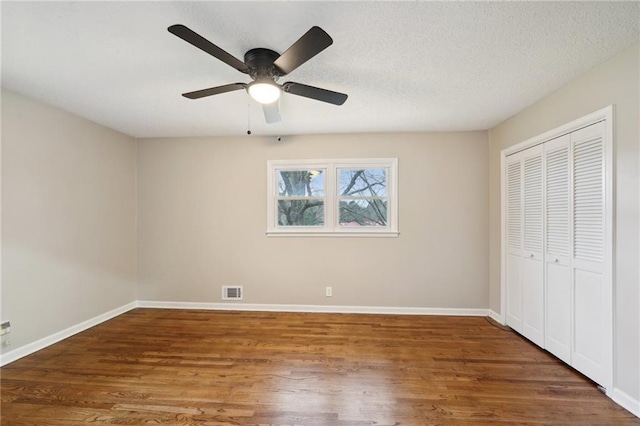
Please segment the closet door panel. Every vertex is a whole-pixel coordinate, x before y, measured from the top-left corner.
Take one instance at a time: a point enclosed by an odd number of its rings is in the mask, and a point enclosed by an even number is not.
[[[598,383],[603,383],[609,375],[607,369],[608,360],[606,351],[610,350],[612,343],[607,334],[605,326],[608,320],[610,304],[606,297],[604,266],[605,247],[604,240],[605,227],[604,160],[604,123],[600,122],[570,134],[573,148],[573,172],[572,176],[573,190],[572,264],[574,313],[573,320],[573,342],[572,365],[577,369]]]
[[[538,345],[544,348],[544,319],[543,264],[541,258],[523,258],[522,297],[522,335]]]
[[[522,334],[539,346],[544,346],[544,304],[543,223],[543,146],[539,145],[523,151],[523,244],[522,273]]]
[[[575,323],[574,336],[574,343],[573,366],[597,382],[601,383],[602,376],[600,370],[605,358],[605,347],[602,342],[604,338],[604,314],[601,308],[601,303],[604,293],[602,274],[576,269],[575,274],[575,306],[574,319]]]
[[[545,172],[545,280],[546,299],[545,320],[545,348],[550,352],[567,363],[571,364],[571,331],[572,307],[570,257],[571,253],[570,246],[571,237],[570,232],[570,217],[571,202],[569,150],[570,146],[570,135],[565,135],[544,144]]]
[[[560,265],[552,263],[547,263],[546,277],[547,281],[546,325],[545,344],[545,349],[555,355],[566,363],[571,364],[571,287],[570,270],[567,265]]]
[[[506,284],[507,288],[506,311],[506,321],[508,325],[518,332],[522,332],[522,260],[523,238],[523,213],[522,168],[521,153],[510,156],[507,160],[506,169],[506,237],[507,244],[506,263]]]
[[[507,313],[506,320],[507,324],[516,331],[520,333],[522,332],[522,260],[521,256],[507,254],[506,265],[507,274],[506,278],[508,287],[507,294]]]

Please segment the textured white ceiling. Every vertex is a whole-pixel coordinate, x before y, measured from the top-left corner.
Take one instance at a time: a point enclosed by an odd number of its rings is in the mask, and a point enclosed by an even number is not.
[[[491,128],[639,40],[640,8],[636,2],[221,2],[2,2],[2,87],[39,99],[135,137],[244,135],[250,117],[252,133],[276,135],[322,133],[477,130]],[[182,23],[240,59],[250,48],[263,47],[282,52],[311,27],[317,24],[332,36],[334,44],[280,81],[299,82],[350,94],[346,103],[340,107],[286,94],[281,101],[282,122],[265,125],[261,109],[242,90],[198,100],[183,99],[180,93],[251,79],[169,33],[167,26]]]

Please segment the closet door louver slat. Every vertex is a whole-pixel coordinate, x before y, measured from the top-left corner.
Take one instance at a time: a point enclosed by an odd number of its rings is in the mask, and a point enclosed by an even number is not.
[[[603,139],[599,137],[575,143],[573,155],[574,169],[574,195],[573,199],[574,205],[574,255],[576,259],[599,262],[603,261],[604,243],[603,227],[604,223],[603,173]]]
[[[521,223],[521,165],[519,161],[508,164],[507,171],[507,226],[508,246],[512,249],[521,249],[522,245],[521,232],[522,232]]]
[[[546,217],[547,221],[546,234],[547,253],[553,255],[566,256],[569,250],[569,181],[568,170],[569,164],[568,147],[565,147],[552,152],[547,155],[546,170],[547,174],[546,187]]]
[[[542,172],[542,157],[539,155],[524,159],[524,249],[528,252],[542,252],[542,243],[543,235],[542,231],[543,225],[543,214],[542,205],[543,201]]]

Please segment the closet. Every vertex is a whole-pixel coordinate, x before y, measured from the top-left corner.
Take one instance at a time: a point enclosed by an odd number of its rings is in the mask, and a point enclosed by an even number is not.
[[[611,108],[609,108],[507,150],[503,151],[503,277],[505,321],[511,328],[584,374],[605,388],[611,384],[612,376],[613,323],[612,318],[612,185],[610,125]]]

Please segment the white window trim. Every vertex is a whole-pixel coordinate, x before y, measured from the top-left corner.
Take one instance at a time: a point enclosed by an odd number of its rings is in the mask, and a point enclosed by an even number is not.
[[[267,226],[266,235],[270,237],[395,237],[399,236],[398,227],[398,158],[373,158],[371,159],[343,159],[299,160],[267,160]],[[387,191],[388,195],[387,218],[387,227],[383,228],[365,227],[360,228],[340,227],[337,218],[338,211],[337,206],[338,195],[336,177],[338,168],[358,168],[387,168]],[[277,227],[276,201],[277,185],[277,171],[281,169],[291,170],[296,168],[307,169],[326,169],[324,199],[325,223],[324,227]]]

